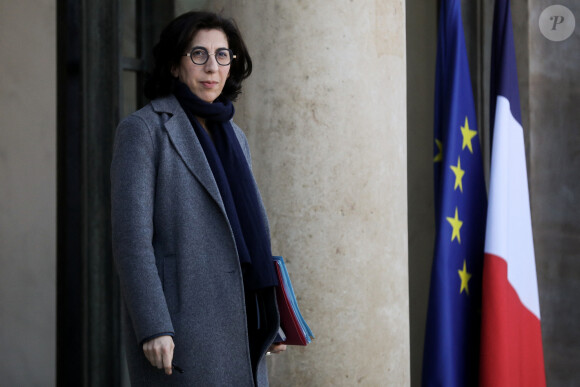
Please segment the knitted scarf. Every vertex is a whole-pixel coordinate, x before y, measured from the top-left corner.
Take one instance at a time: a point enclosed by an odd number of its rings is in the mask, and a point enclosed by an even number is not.
[[[230,122],[234,114],[233,103],[225,98],[209,103],[198,98],[184,83],[179,83],[173,92],[189,119],[200,142],[217,184],[235,240],[239,258],[242,268],[245,288],[255,290],[277,285],[277,277],[273,263],[269,235],[262,215],[259,196],[250,167]],[[211,138],[200,124],[196,117],[205,119]]]

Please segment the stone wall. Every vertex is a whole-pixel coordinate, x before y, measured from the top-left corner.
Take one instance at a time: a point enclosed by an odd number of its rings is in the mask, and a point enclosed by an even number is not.
[[[0,215],[0,271],[0,343],[3,349],[0,358],[0,384],[7,386],[54,386],[56,363],[55,359],[56,309],[56,2],[48,0],[24,0],[17,2],[3,1],[0,6],[0,115]]]
[[[548,385],[553,386],[575,385],[580,378],[580,334],[578,328],[580,313],[577,296],[580,292],[580,205],[580,183],[578,172],[580,168],[580,74],[578,64],[580,60],[580,3],[575,0],[562,0],[555,3],[565,6],[575,15],[576,27],[572,36],[561,42],[550,41],[540,33],[538,22],[541,12],[555,2],[544,0],[532,0],[528,2],[529,64],[529,128],[523,128],[528,130],[529,151],[528,156],[532,214],[545,360]]]

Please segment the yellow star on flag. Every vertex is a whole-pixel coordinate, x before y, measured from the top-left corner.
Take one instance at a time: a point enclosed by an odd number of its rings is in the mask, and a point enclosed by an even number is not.
[[[468,273],[466,269],[466,262],[464,259],[463,266],[463,270],[458,270],[458,273],[460,277],[461,281],[460,294],[465,290],[468,296],[469,294],[468,281],[469,281],[472,275],[473,274]]]
[[[467,117],[466,116],[464,126],[461,127],[461,131],[463,138],[462,151],[467,146],[469,149],[470,153],[473,153],[473,150],[471,140],[477,135],[477,131],[469,129],[469,126]]]
[[[453,229],[452,233],[451,242],[457,237],[458,243],[461,243],[460,236],[460,229],[462,226],[463,222],[459,220],[458,215],[458,211],[457,206],[455,210],[455,214],[454,218],[448,217],[446,217],[447,221],[449,222]]]
[[[437,139],[435,139],[435,142],[438,149],[438,153],[436,154],[434,158],[434,162],[438,162],[442,161],[443,157],[443,145],[441,141]]]
[[[462,189],[462,177],[464,176],[465,172],[465,171],[461,169],[460,158],[459,156],[457,166],[455,166],[451,165],[450,167],[454,173],[455,175],[455,181],[454,190],[456,190],[458,186],[459,187],[461,192],[463,192]]]

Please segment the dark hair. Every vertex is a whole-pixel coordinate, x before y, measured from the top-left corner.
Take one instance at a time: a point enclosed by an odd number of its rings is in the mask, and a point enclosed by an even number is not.
[[[160,39],[153,49],[154,65],[153,71],[148,77],[144,86],[144,94],[149,99],[165,96],[173,92],[175,85],[178,81],[171,73],[172,68],[179,65],[183,55],[187,51],[192,40],[199,30],[216,29],[223,31],[227,38],[229,47],[236,56],[230,66],[230,72],[220,96],[234,101],[241,92],[242,81],[252,73],[252,62],[240,32],[234,20],[225,18],[214,13],[206,12],[189,12],[179,16],[167,25],[160,35]]]

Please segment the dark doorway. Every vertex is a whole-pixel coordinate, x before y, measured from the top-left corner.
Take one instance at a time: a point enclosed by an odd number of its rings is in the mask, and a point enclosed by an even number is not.
[[[120,386],[125,385],[120,332],[120,301],[118,284],[111,256],[110,227],[109,170],[114,132],[120,118],[145,104],[141,84],[150,64],[149,54],[162,26],[173,18],[173,1],[133,0],[110,0],[88,1],[60,0],[57,4],[58,111],[57,206],[57,386]]]

